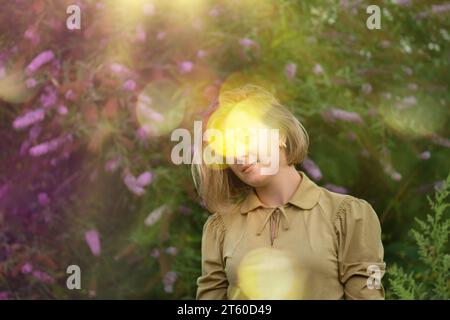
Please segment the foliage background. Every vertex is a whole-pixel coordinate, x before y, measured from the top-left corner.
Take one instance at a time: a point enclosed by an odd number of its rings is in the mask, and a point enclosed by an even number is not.
[[[374,206],[382,224],[386,263],[393,268],[384,281],[388,298],[447,298],[449,293],[447,199],[441,192],[437,207],[430,208],[427,197],[447,188],[445,181],[449,172],[449,2],[439,1],[394,0],[390,1],[195,0],[111,1],[1,0],[0,21],[0,299],[133,298],[193,299],[199,274],[201,229],[207,215],[195,193],[188,166],[172,164],[170,133],[176,126],[192,130],[194,120],[203,118],[221,89],[251,82],[268,87],[303,122],[311,138],[311,149],[303,168],[319,185],[366,199]],[[82,269],[82,290],[66,290],[66,266],[77,263]],[[367,30],[367,5],[376,4],[382,8],[382,30]],[[66,29],[66,6],[75,3],[81,7],[81,30]],[[407,231],[416,226],[415,218],[425,221],[416,238]],[[151,98],[150,114],[139,114],[140,104],[150,104],[146,99]],[[438,252],[433,261],[424,261],[424,252]],[[429,284],[415,291],[420,282]],[[435,231],[427,233],[427,225]]]

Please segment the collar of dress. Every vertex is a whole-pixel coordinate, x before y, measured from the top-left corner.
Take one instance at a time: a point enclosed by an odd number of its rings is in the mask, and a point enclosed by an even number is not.
[[[293,205],[299,208],[308,210],[314,207],[318,202],[321,191],[319,186],[315,183],[302,171],[298,171],[302,177],[302,181],[288,202],[288,203]],[[246,214],[260,207],[268,208],[260,201],[254,190],[251,190],[247,196],[243,201],[240,207],[240,211],[242,214]]]

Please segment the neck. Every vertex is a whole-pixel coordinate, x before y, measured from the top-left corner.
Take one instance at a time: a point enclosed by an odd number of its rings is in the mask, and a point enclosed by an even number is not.
[[[257,195],[261,202],[268,206],[273,207],[283,205],[287,203],[297,189],[302,179],[301,175],[297,171],[294,166],[287,166],[279,169],[279,172],[273,177],[268,185],[261,187],[256,187],[255,190]]]

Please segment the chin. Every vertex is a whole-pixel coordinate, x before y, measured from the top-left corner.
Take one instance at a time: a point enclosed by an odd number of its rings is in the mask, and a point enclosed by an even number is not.
[[[239,172],[237,174],[240,180],[252,187],[262,187],[266,185],[270,182],[272,176],[268,175],[262,175],[261,173],[261,169],[258,165],[255,169],[248,173]]]

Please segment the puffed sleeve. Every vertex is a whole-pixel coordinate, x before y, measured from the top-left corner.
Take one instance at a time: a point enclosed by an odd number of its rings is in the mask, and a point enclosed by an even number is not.
[[[203,227],[202,246],[201,250],[202,256],[202,275],[197,280],[197,290],[196,299],[206,299],[210,300],[215,299],[227,299],[227,293],[228,283],[224,269],[222,249],[225,233],[225,226],[222,217],[219,213],[215,213],[208,218]]]
[[[334,218],[334,223],[335,229],[338,239],[338,254],[339,272],[340,280],[344,287],[344,299],[384,299],[385,295],[384,289],[380,282],[385,272],[385,262],[383,261],[384,251],[381,239],[381,227],[377,215],[371,205],[365,200],[349,196],[343,200]]]

